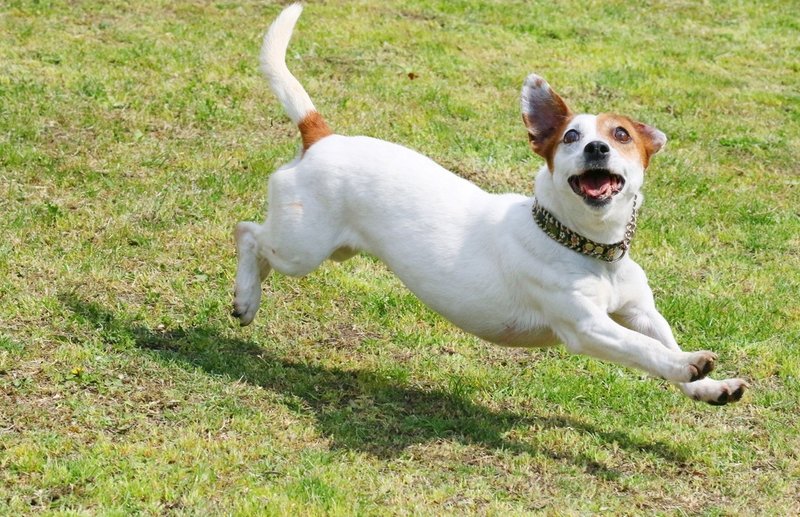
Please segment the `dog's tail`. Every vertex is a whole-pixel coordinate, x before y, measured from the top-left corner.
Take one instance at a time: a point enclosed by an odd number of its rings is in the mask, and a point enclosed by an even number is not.
[[[260,68],[268,80],[273,91],[276,95],[291,119],[298,127],[301,133],[304,151],[321,139],[333,133],[323,118],[316,110],[308,94],[300,83],[291,73],[286,65],[285,58],[288,45],[294,27],[302,11],[302,4],[296,3],[284,9],[270,26],[264,38],[260,55]]]

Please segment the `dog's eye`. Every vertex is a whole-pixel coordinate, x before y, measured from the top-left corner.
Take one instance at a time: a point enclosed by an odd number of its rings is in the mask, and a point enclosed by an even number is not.
[[[563,138],[563,142],[566,144],[574,143],[580,139],[580,134],[576,129],[571,129],[566,132]]]
[[[614,131],[613,135],[616,140],[622,143],[630,142],[631,138],[627,130],[622,127],[617,127]]]

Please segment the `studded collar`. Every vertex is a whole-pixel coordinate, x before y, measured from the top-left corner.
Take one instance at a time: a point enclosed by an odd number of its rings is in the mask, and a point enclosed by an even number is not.
[[[542,230],[550,237],[567,248],[587,256],[608,262],[616,262],[623,258],[628,250],[636,229],[637,211],[636,198],[634,198],[632,214],[626,228],[623,240],[613,244],[598,243],[587,238],[572,230],[556,219],[554,215],[541,206],[535,198],[532,209],[533,219]]]

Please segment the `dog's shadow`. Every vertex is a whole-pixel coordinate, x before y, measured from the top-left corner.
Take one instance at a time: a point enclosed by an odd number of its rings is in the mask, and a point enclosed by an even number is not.
[[[331,440],[332,447],[363,451],[382,458],[397,456],[409,446],[443,440],[452,440],[489,449],[512,451],[569,462],[598,477],[616,480],[620,473],[583,454],[551,450],[505,436],[515,429],[570,429],[599,438],[601,442],[627,451],[655,455],[672,462],[682,464],[688,460],[686,453],[665,442],[637,439],[620,430],[607,431],[573,417],[534,415],[492,410],[458,395],[441,390],[419,388],[366,369],[346,369],[308,364],[292,358],[278,356],[250,342],[221,336],[213,330],[197,327],[167,331],[126,323],[96,304],[68,295],[61,300],[82,320],[117,336],[124,334],[133,339],[137,347],[150,351],[162,359],[230,378],[234,381],[257,385],[276,394],[290,409],[311,415],[316,421],[318,430]]]

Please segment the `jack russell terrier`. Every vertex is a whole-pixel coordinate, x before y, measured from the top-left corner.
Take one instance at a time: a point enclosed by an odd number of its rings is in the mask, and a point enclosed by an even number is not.
[[[285,64],[286,49],[302,8],[298,3],[284,9],[265,34],[260,58],[261,68],[282,105],[302,135],[302,152],[269,177],[267,220],[262,224],[242,221],[235,229],[238,259],[233,316],[244,326],[252,322],[260,305],[262,282],[272,269],[290,276],[308,275],[327,259],[343,261],[360,251],[379,257],[425,304],[462,329],[488,341],[507,346],[542,347],[563,343],[569,351],[640,369],[674,383],[689,397],[717,405],[740,400],[747,385],[743,379],[714,380],[706,376],[714,367],[716,355],[709,351],[683,352],[664,317],[657,310],[643,270],[626,254],[635,229],[645,168],[667,138],[655,128],[617,114],[574,114],[543,78],[531,73],[522,87],[521,106],[532,149],[547,162],[536,175],[536,198],[513,194],[491,195],[407,147],[372,138],[334,135],[304,89]]]

